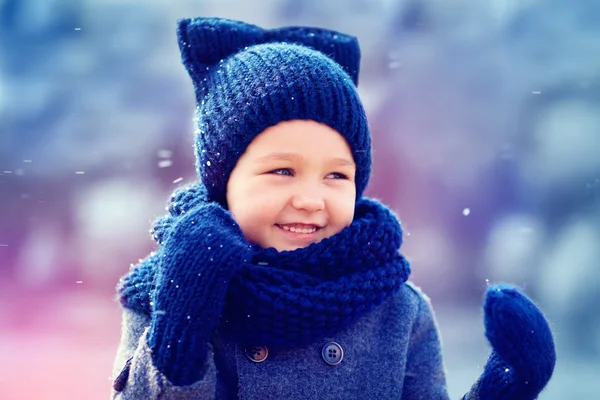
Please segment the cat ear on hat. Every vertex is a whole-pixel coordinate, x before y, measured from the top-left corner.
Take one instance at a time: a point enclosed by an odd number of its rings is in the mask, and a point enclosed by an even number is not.
[[[200,18],[182,19],[178,21],[177,36],[183,64],[194,81],[202,77],[209,67],[249,46],[268,43],[290,43],[306,46],[325,54],[339,64],[357,85],[360,62],[360,51],[358,42],[355,37],[326,29],[306,27],[288,27],[273,29],[264,29],[258,26],[239,21],[221,18]]]
[[[183,64],[192,78],[203,75],[207,67],[213,65],[244,48],[264,41],[264,30],[260,27],[233,20],[218,18],[190,18],[178,20],[177,36]]]
[[[358,79],[360,63],[360,50],[357,38],[353,36],[326,29],[307,27],[286,27],[267,31],[266,36],[269,42],[284,42],[297,44],[310,47],[326,55],[340,65],[351,78],[356,87],[358,84]]]

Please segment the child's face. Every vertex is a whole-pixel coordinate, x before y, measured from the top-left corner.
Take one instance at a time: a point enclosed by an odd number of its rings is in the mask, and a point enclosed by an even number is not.
[[[327,126],[313,121],[295,120],[280,123],[265,130],[252,141],[238,161],[230,176],[227,186],[227,201],[229,209],[240,226],[247,240],[264,248],[272,247],[280,251],[301,248],[336,234],[351,223],[353,219],[356,192],[355,185],[355,164],[348,144],[338,132]]]

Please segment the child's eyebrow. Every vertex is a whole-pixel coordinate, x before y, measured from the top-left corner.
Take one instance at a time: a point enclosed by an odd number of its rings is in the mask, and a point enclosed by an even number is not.
[[[290,162],[297,161],[295,162],[301,161],[305,158],[302,155],[293,153],[288,153],[279,152],[275,153],[271,153],[256,159],[255,160],[256,163],[260,163],[276,161],[286,161]],[[339,166],[356,168],[356,167],[354,162],[345,158],[338,157],[334,157],[329,160],[332,164]]]
[[[350,167],[355,168],[356,166],[354,162],[345,158],[339,158],[337,157],[332,159],[332,163],[333,163],[336,165],[346,167]]]
[[[304,158],[301,155],[292,153],[286,153],[279,152],[275,153],[271,153],[254,160],[258,163],[273,161],[300,161]]]

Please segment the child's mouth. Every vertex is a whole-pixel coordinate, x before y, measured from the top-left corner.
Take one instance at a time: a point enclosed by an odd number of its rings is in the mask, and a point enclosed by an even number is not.
[[[317,232],[322,228],[318,226],[314,225],[294,224],[288,224],[284,225],[276,224],[276,225],[280,230],[283,233],[289,238],[293,240],[311,240],[315,237]]]
[[[293,233],[310,234],[315,232],[319,229],[321,229],[317,226],[311,225],[289,224],[291,225],[277,225],[281,228],[286,231],[292,232]]]

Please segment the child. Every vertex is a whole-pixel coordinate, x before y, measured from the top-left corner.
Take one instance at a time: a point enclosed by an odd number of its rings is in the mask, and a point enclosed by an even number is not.
[[[402,229],[394,214],[382,204],[362,196],[370,175],[371,143],[367,119],[356,89],[359,66],[359,47],[355,38],[332,31],[309,28],[286,28],[270,30],[226,19],[199,18],[179,21],[178,36],[182,60],[193,81],[197,102],[196,157],[199,182],[172,195],[168,214],[155,224],[153,232],[159,248],[128,273],[120,282],[119,295],[123,310],[123,331],[115,366],[113,399],[427,399],[448,399],[438,331],[430,304],[421,291],[408,282],[410,266],[400,252]],[[485,305],[486,333],[493,349],[483,374],[464,399],[534,399],[551,377],[555,360],[553,337],[541,312],[519,291],[506,285],[489,288]]]

